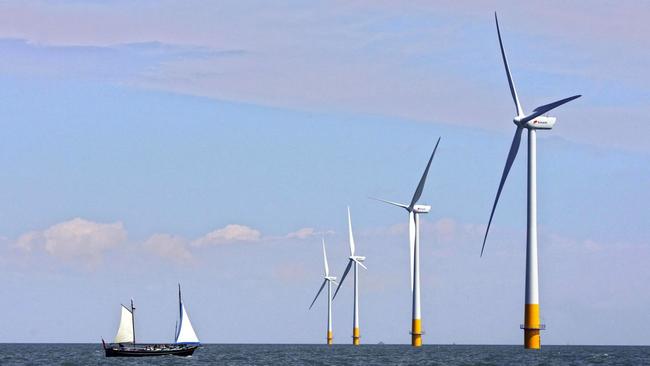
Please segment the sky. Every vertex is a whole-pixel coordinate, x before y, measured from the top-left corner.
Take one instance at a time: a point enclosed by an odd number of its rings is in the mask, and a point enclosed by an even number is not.
[[[442,138],[420,203],[432,204],[432,212],[421,219],[422,311],[425,343],[521,344],[523,315],[526,223],[526,144],[522,146],[499,203],[483,258],[479,257],[484,232],[512,136],[514,110],[498,48],[493,11],[497,11],[511,69],[524,110],[578,93],[584,96],[552,112],[559,119],[553,130],[538,132],[538,179],[540,299],[544,344],[649,344],[650,218],[648,211],[650,175],[649,72],[649,4],[631,1],[519,2],[504,1],[473,3],[411,1],[406,4],[387,1],[178,1],[40,1],[0,2],[0,203],[0,314],[0,342],[97,342],[112,339],[117,329],[120,304],[135,299],[137,335],[143,341],[171,341],[177,308],[176,287],[180,281],[188,311],[200,339],[206,343],[324,343],[327,309],[324,297],[307,310],[322,280],[321,237],[325,238],[331,270],[340,277],[348,256],[346,206],[351,209],[358,254],[367,256],[367,270],[360,273],[360,324],[363,343],[409,343],[410,318],[407,216],[402,210],[367,199],[373,197],[409,202],[438,136]],[[352,288],[347,280],[333,308],[335,344],[351,342]]]

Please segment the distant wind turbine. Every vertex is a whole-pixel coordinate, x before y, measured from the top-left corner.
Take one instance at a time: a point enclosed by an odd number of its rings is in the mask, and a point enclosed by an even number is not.
[[[434,158],[440,139],[439,137],[414,194],[411,203],[407,205],[381,199],[375,199],[407,210],[409,214],[409,238],[410,260],[411,287],[412,293],[412,328],[411,332],[412,346],[419,347],[422,345],[421,311],[420,302],[420,266],[419,255],[420,251],[419,246],[419,215],[429,213],[432,207],[428,205],[418,205],[417,202],[421,197],[428,173],[433,158]]]
[[[511,93],[516,109],[516,115],[513,121],[517,125],[493,205],[481,250],[481,257],[483,254],[488,234],[495,210],[505,182],[519,149],[523,129],[528,129],[528,185],[527,189],[528,199],[527,232],[526,267],[526,287],[524,323],[521,327],[524,331],[524,348],[540,349],[540,330],[546,329],[544,325],[540,324],[539,305],[538,278],[537,229],[536,164],[536,129],[551,129],[556,122],[556,118],[542,115],[562,105],[581,96],[578,95],[573,96],[535,108],[531,114],[525,114],[518,97],[513,79],[510,72],[502,41],[497,16],[495,12],[495,20],[501,53]]]
[[[362,263],[367,257],[355,255],[355,244],[352,229],[350,210],[348,206],[348,217],[349,237],[350,255],[348,258],[348,264],[340,280],[340,282],[334,295],[335,298],[352,266],[354,266],[354,301],[353,308],[354,306],[353,317],[353,345],[360,345],[359,313],[358,302],[358,267],[359,265],[365,269],[368,269]]]
[[[332,315],[331,304],[332,300],[331,291],[331,284],[334,283],[336,284],[336,277],[329,275],[329,270],[325,246],[324,237],[322,243],[324,263],[324,279],[316,295],[309,308],[310,309],[312,308],[316,300],[327,283],[327,294],[327,335],[327,344],[331,345],[333,341],[332,322]]]

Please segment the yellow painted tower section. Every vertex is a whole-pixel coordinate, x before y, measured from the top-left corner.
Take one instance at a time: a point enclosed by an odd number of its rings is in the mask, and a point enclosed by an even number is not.
[[[524,345],[526,349],[541,349],[540,328],[540,321],[539,304],[525,304],[524,341]]]
[[[421,319],[413,319],[412,322],[412,346],[417,347],[423,346],[422,345],[422,341],[421,337],[422,333],[421,323]]]
[[[354,329],[353,327],[353,345],[359,345],[360,343],[360,332],[359,328],[355,327]]]
[[[333,343],[333,333],[332,331],[328,331],[327,334],[327,343],[328,345],[332,345]]]

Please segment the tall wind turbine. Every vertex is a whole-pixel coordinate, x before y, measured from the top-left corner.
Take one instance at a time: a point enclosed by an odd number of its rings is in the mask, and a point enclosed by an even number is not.
[[[358,267],[359,265],[365,269],[368,269],[362,263],[366,258],[363,256],[359,256],[355,255],[355,244],[352,229],[350,210],[348,206],[348,215],[349,237],[350,254],[347,266],[340,280],[340,282],[334,295],[335,298],[339,290],[351,267],[353,266],[354,270],[354,297],[353,328],[353,345],[360,345],[360,339],[358,299]]]
[[[325,246],[324,237],[322,241],[324,264],[324,279],[316,295],[309,308],[310,309],[312,308],[316,300],[327,283],[327,298],[328,302],[327,309],[327,344],[331,345],[333,340],[332,323],[332,317],[331,304],[332,300],[331,291],[331,284],[334,283],[336,284],[336,277],[329,275],[329,270]]]
[[[417,202],[421,197],[430,166],[440,141],[439,137],[414,194],[411,203],[407,205],[381,199],[377,200],[406,209],[409,214],[409,233],[410,267],[412,298],[412,328],[411,332],[412,340],[412,346],[419,347],[422,345],[421,311],[420,304],[420,266],[419,255],[420,251],[419,246],[419,215],[429,213],[432,207],[428,205],[418,205]]]
[[[516,129],[491,212],[481,251],[482,257],[493,216],[506,179],[518,152],[522,133],[525,128],[528,132],[528,182],[527,187],[528,205],[527,228],[526,267],[526,286],[524,323],[521,327],[524,331],[524,348],[540,349],[540,331],[545,329],[544,325],[540,324],[539,307],[538,278],[537,233],[537,206],[536,183],[536,130],[550,130],[556,122],[556,118],[542,115],[562,105],[581,96],[577,95],[563,99],[535,108],[532,113],[526,114],[521,106],[509,68],[501,37],[497,16],[495,12],[495,19],[502,57],[511,93],[516,109],[516,115],[513,121],[516,125]]]

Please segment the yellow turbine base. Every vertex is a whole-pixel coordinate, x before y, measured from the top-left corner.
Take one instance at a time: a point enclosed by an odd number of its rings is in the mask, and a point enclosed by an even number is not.
[[[524,347],[527,349],[541,349],[540,325],[539,304],[525,304],[524,335]]]
[[[327,334],[327,343],[328,345],[332,345],[333,343],[333,333],[332,331],[328,331]]]
[[[359,328],[355,328],[357,327],[353,328],[353,345],[359,345],[360,343],[360,332]]]
[[[422,346],[422,340],[421,335],[422,337],[421,319],[413,319],[412,322],[412,333],[411,331],[412,339],[412,346],[414,347],[418,347]]]

